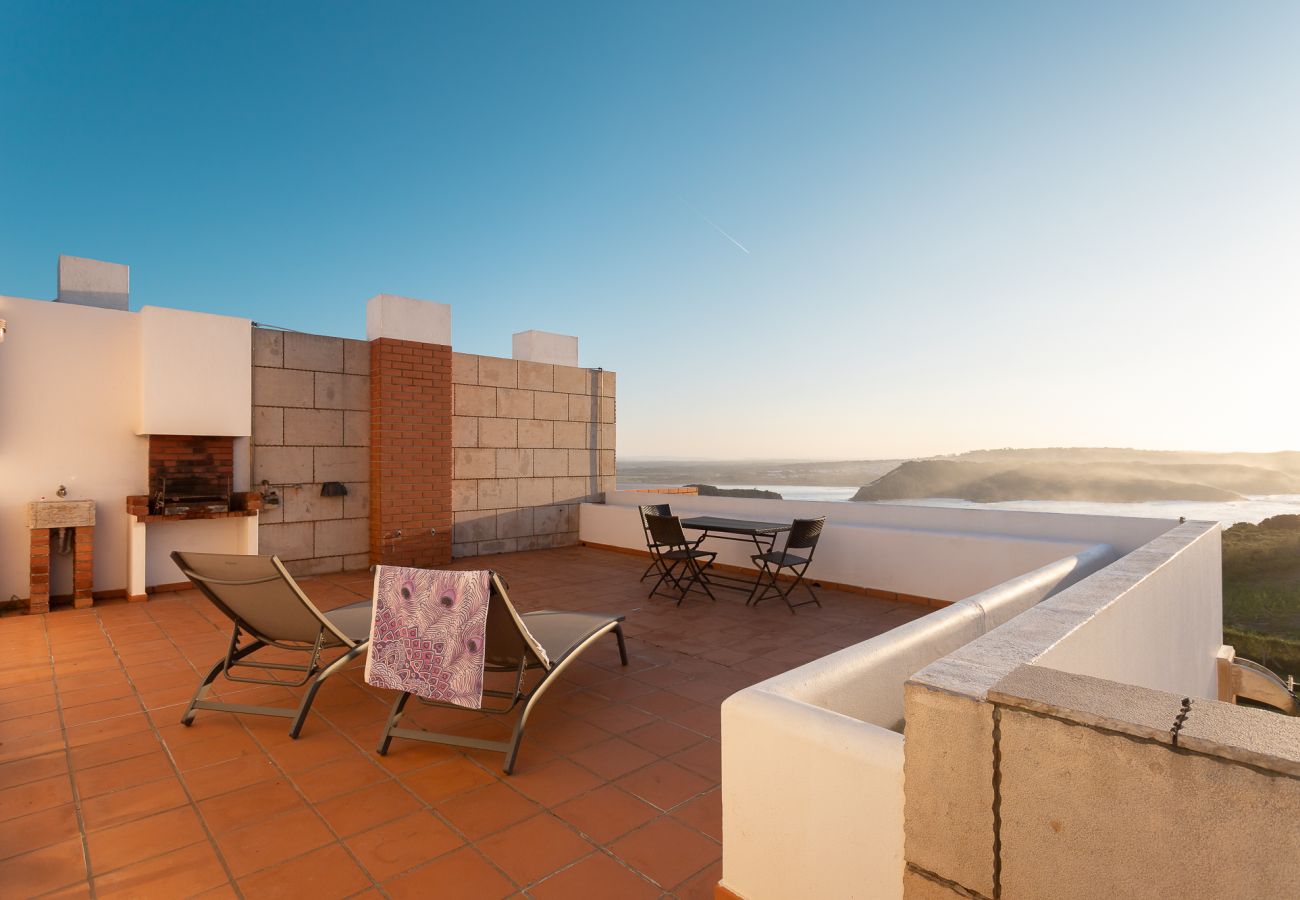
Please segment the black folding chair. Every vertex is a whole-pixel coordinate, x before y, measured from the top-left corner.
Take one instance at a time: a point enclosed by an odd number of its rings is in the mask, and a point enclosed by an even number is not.
[[[816,519],[795,519],[788,535],[784,550],[753,555],[751,559],[761,567],[757,581],[746,604],[756,604],[774,593],[783,598],[793,615],[796,607],[815,603],[820,607],[820,602],[810,585],[803,582],[804,576],[811,562],[826,520],[823,516]],[[790,595],[801,583],[812,599],[795,604],[790,602]],[[779,571],[788,567],[796,577],[784,590],[778,577]],[[790,550],[806,550],[806,555],[793,554]]]
[[[662,566],[662,573],[649,595],[654,597],[666,580],[678,591],[677,602],[679,606],[689,591],[698,585],[713,601],[717,601],[709,588],[709,581],[704,570],[711,565],[718,554],[698,549],[699,541],[691,542],[685,537],[679,518],[674,516],[647,515],[646,520],[650,537],[657,549],[658,557]]]
[[[651,563],[639,580],[643,581],[654,572],[659,572],[661,576],[664,571],[664,564],[659,554],[661,548],[655,544],[651,536],[647,520],[647,516],[671,516],[670,504],[655,504],[639,506],[639,512],[647,549],[652,557]]]

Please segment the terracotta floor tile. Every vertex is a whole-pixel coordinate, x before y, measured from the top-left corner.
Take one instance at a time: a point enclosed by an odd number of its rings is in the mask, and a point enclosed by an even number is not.
[[[568,754],[604,740],[610,736],[609,732],[587,721],[570,716],[545,725],[533,726],[531,719],[524,739],[527,743],[535,741],[560,754]]]
[[[137,711],[131,714],[118,716],[114,718],[66,728],[67,742],[69,747],[76,748],[109,740],[115,740],[151,730],[152,726],[148,718],[137,706]]]
[[[710,837],[720,842],[722,838],[722,793],[720,787],[702,796],[683,804],[672,812],[672,816],[693,827]]]
[[[144,784],[173,776],[173,770],[169,759],[165,753],[159,749],[142,755],[92,768],[78,768],[75,773],[78,793],[82,801],[110,792]]]
[[[613,734],[620,734],[656,721],[656,717],[633,706],[619,703],[612,703],[602,709],[590,712],[581,713],[580,717]]]
[[[356,753],[358,747],[322,722],[312,723],[309,718],[299,739],[266,747],[266,752],[276,764],[291,774],[310,770],[324,764]],[[287,720],[283,720],[286,731],[289,726]]]
[[[123,697],[101,703],[75,707],[64,710],[63,715],[64,724],[69,728],[141,712],[141,705],[136,697]]]
[[[669,722],[659,721],[628,732],[623,736],[630,742],[661,756],[668,756],[692,746],[704,739],[702,735]]]
[[[155,855],[177,849],[206,839],[197,815],[191,807],[181,807],[149,817],[89,833],[87,839],[92,868],[97,875],[144,860]]]
[[[721,743],[713,740],[705,740],[668,757],[669,760],[690,770],[701,776],[717,783],[721,782]]]
[[[601,844],[608,843],[644,824],[659,815],[658,809],[612,785],[603,785],[588,793],[555,807],[553,812],[597,843]]]
[[[569,759],[590,770],[605,779],[615,779],[657,761],[658,757],[653,753],[622,738],[616,737],[568,755]]]
[[[387,780],[391,777],[389,773],[372,762],[368,756],[354,755],[340,758],[308,771],[294,774],[293,779],[299,790],[312,802],[320,802],[336,796]]]
[[[110,827],[139,819],[182,806],[188,805],[189,800],[179,780],[173,777],[100,795],[82,802],[82,814],[87,832]]]
[[[590,853],[595,848],[558,819],[545,812],[476,843],[477,848],[519,885],[528,885],[544,877]]]
[[[459,830],[471,840],[477,840],[532,816],[542,809],[538,804],[526,798],[503,782],[495,782],[470,792],[463,793],[439,803],[435,808],[453,827]]]
[[[188,770],[182,773],[182,779],[196,801],[202,800],[279,777],[280,773],[265,755],[258,753]]]
[[[227,876],[210,844],[206,840],[95,877],[95,889],[97,898],[187,897],[228,883]]]
[[[722,863],[720,859],[675,888],[674,895],[681,900],[714,900],[716,894],[715,890],[722,876]]]
[[[536,900],[572,900],[576,898],[600,898],[604,900],[650,900],[661,896],[661,890],[617,860],[602,853],[595,853],[560,871],[529,889],[529,894]]]
[[[671,889],[721,857],[721,845],[709,839],[669,817],[662,817],[612,844],[610,849],[633,868],[666,889]]]
[[[406,871],[417,867],[462,845],[463,841],[435,816],[425,810],[389,822],[346,839],[345,843],[376,881],[386,881]]]
[[[0,721],[0,740],[11,740],[57,730],[62,727],[58,711],[51,711]]]
[[[58,752],[17,759],[0,765],[0,790],[17,787],[59,775],[65,775],[68,771],[66,753]]]
[[[178,768],[183,772],[236,758],[261,755],[262,751],[247,735],[233,718],[223,721],[220,713],[209,712],[205,718],[202,711],[192,726],[177,725],[160,728],[159,732]]]
[[[336,833],[344,837],[359,833],[422,808],[421,802],[399,783],[391,779],[374,785],[315,804],[316,811]]]
[[[292,898],[309,897],[313,900],[331,900],[350,896],[370,886],[372,882],[343,847],[336,843],[313,851],[303,856],[239,880],[239,887],[245,897],[254,900],[261,898]]]
[[[544,806],[554,806],[592,789],[603,782],[600,778],[566,759],[558,759],[535,769],[517,768],[510,781],[511,787]]]
[[[87,876],[82,845],[80,839],[63,842],[0,862],[0,884],[8,897],[34,897],[58,889],[76,885],[84,882]]]
[[[384,884],[383,888],[394,900],[428,900],[435,897],[439,900],[498,900],[516,893],[515,885],[473,849],[465,848],[443,856],[417,869]]]
[[[122,738],[113,738],[82,746],[71,748],[70,753],[74,770],[104,765],[154,752],[161,749],[157,738],[152,731],[135,733]]]
[[[0,790],[0,821],[27,815],[49,808],[71,802],[73,798],[71,780],[64,774]]]
[[[495,776],[474,763],[458,756],[442,763],[402,775],[401,780],[409,789],[430,804],[434,804],[461,793],[496,781]]]
[[[69,803],[0,823],[0,859],[23,854],[71,839],[80,839],[80,829],[74,804]]]
[[[305,808],[306,804],[286,777],[276,778],[244,787],[199,801],[197,805],[200,813],[211,832],[215,835],[242,828],[289,811]]]
[[[620,787],[663,810],[668,810],[712,788],[716,783],[668,761],[660,761],[621,778],[616,782]]]
[[[657,716],[671,718],[693,709],[699,705],[694,701],[680,695],[666,691],[657,690],[650,693],[636,697],[629,702],[636,707]]]
[[[218,835],[216,841],[233,875],[239,878],[269,866],[278,864],[334,841],[333,836],[312,811],[304,807],[273,818],[264,819],[244,828]]]

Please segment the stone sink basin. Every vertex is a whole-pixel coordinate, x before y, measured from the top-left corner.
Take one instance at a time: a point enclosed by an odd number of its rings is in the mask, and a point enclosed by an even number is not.
[[[72,528],[84,526],[93,526],[95,522],[95,504],[93,500],[48,500],[29,502],[28,507],[28,527],[33,529]]]

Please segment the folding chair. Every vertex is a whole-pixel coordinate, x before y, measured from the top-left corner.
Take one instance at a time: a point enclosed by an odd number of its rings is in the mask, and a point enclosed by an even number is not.
[[[713,601],[717,602],[709,587],[709,581],[704,570],[714,562],[717,553],[697,549],[700,541],[691,542],[685,537],[679,518],[674,516],[647,515],[646,520],[651,539],[658,548],[658,557],[662,565],[662,573],[648,596],[654,597],[666,580],[678,591],[677,605],[680,606],[686,595],[694,587],[699,586]]]
[[[643,582],[645,578],[657,571],[662,575],[664,568],[664,564],[659,554],[660,548],[653,540],[650,533],[647,517],[652,515],[659,516],[668,516],[672,514],[669,504],[655,504],[639,506],[639,512],[647,549],[651,555],[652,561],[639,580]]]
[[[484,642],[485,672],[511,672],[515,674],[514,687],[509,691],[484,689],[484,696],[504,701],[497,707],[482,707],[478,712],[500,715],[507,714],[522,701],[523,707],[508,741],[496,741],[427,731],[423,729],[397,727],[411,694],[404,691],[396,698],[378,745],[378,753],[386,756],[393,737],[502,752],[506,754],[503,770],[507,775],[512,773],[520,744],[530,713],[554,679],[584,651],[601,637],[611,632],[615,635],[622,666],[629,663],[621,624],[623,616],[576,612],[542,611],[520,614],[508,599],[504,582],[492,571]],[[529,689],[523,689],[526,671],[541,669],[541,679]],[[450,704],[416,698],[426,705],[454,709],[463,708]]]
[[[796,607],[815,603],[820,607],[820,602],[810,585],[803,582],[804,576],[811,562],[826,520],[823,516],[817,519],[795,519],[788,534],[786,544],[782,551],[774,551],[754,555],[750,558],[761,567],[755,586],[746,602],[755,605],[773,593],[783,598],[793,615]],[[795,604],[790,602],[790,595],[801,583],[812,599]],[[789,568],[796,576],[783,591],[777,574],[784,568]],[[794,555],[790,550],[807,550],[806,556]]]
[[[170,556],[184,574],[234,625],[226,655],[214,665],[202,681],[180,722],[191,726],[199,709],[293,718],[289,734],[297,739],[317,691],[325,680],[363,652],[368,647],[372,602],[362,601],[327,612],[319,611],[276,557],[174,551]],[[220,674],[234,682],[291,687],[309,686],[296,709],[226,703],[205,699],[211,685]],[[305,664],[250,660],[251,655],[267,647],[310,654]],[[236,669],[297,672],[301,677],[296,680],[236,673]],[[347,652],[322,669],[320,657],[324,651],[343,648]],[[248,637],[241,646],[241,635]]]

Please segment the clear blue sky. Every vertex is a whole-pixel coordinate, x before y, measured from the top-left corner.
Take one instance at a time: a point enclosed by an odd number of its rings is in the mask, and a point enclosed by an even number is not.
[[[131,263],[133,302],[224,312],[308,331],[361,337],[365,297],[384,291],[451,303],[457,349],[509,356],[511,332],[532,328],[580,335],[583,363],[620,372],[619,449],[624,456],[885,457],[1001,446],[1108,445],[1202,449],[1300,449],[1295,393],[1300,300],[1300,4],[1290,3],[733,3],[0,3],[0,293],[49,298],[58,252]]]

